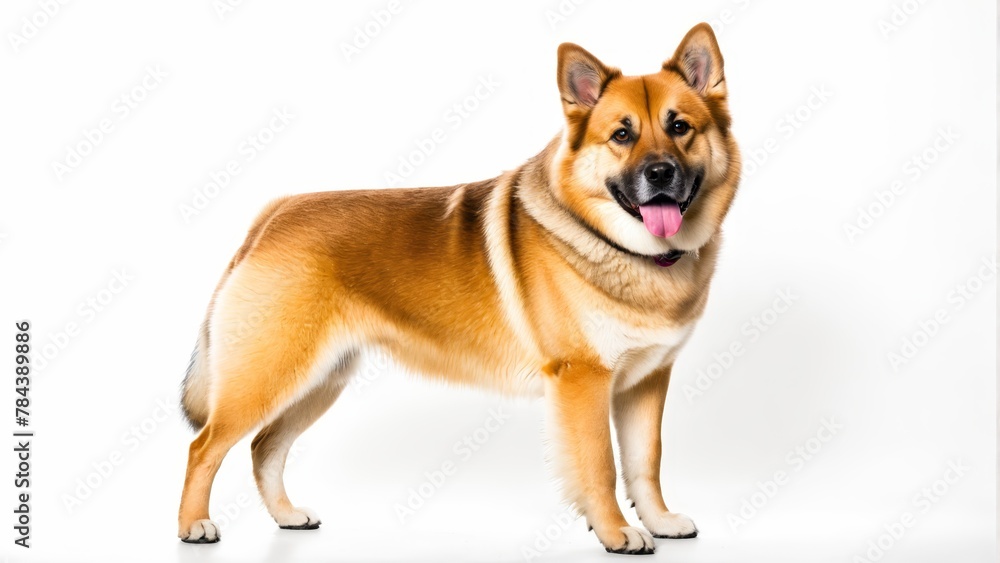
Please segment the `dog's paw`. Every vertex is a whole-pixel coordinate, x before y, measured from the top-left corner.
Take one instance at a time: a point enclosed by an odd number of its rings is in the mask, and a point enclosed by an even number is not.
[[[179,534],[180,539],[186,543],[194,543],[198,544],[215,543],[222,539],[218,525],[209,519],[202,519],[194,522],[186,530],[182,529]]]
[[[310,530],[319,528],[321,523],[320,519],[316,513],[309,509],[300,507],[292,509],[285,513],[276,515],[275,519],[281,529],[302,530]]]
[[[655,547],[653,539],[649,532],[640,528],[630,526],[626,526],[607,534],[605,537],[598,536],[606,550],[611,553],[628,554],[651,554],[655,552]]]
[[[647,516],[644,518],[640,517],[644,526],[651,532],[654,537],[676,539],[693,538],[697,536],[698,532],[697,528],[694,523],[688,516],[678,513],[664,512],[651,517]]]

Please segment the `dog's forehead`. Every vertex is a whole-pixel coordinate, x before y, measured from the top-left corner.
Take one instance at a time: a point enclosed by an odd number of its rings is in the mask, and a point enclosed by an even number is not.
[[[606,102],[604,106],[612,106],[608,109],[616,109],[628,111],[639,111],[647,108],[647,98],[645,85],[642,76],[620,76],[608,83],[602,95],[602,101]]]
[[[649,116],[658,121],[662,120],[669,111],[684,115],[690,120],[700,122],[711,118],[705,102],[686,82],[681,76],[674,72],[664,70],[657,73],[637,76],[621,76],[610,82],[602,96],[604,103],[598,106],[606,118],[614,121],[622,116],[631,115],[644,122]]]

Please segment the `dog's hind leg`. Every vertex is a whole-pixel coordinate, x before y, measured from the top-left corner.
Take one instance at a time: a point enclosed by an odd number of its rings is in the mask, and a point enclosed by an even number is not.
[[[253,416],[247,416],[241,405],[230,403],[221,405],[212,414],[207,423],[190,446],[187,470],[179,513],[179,536],[182,541],[190,543],[214,543],[220,539],[220,530],[217,524],[210,520],[208,511],[210,494],[213,481],[226,453],[261,420]]]
[[[319,517],[308,508],[296,507],[290,502],[284,486],[283,475],[286,459],[294,441],[333,404],[347,383],[355,366],[357,355],[354,351],[347,353],[336,365],[329,376],[317,387],[287,408],[280,415],[257,434],[251,445],[254,474],[260,494],[268,511],[282,529],[317,529],[321,523]]]
[[[254,429],[275,421],[287,407],[324,385],[334,365],[322,347],[328,343],[333,310],[332,299],[324,299],[328,286],[323,279],[310,279],[310,271],[284,268],[282,263],[258,258],[239,265],[220,292],[212,313],[209,358],[211,380],[208,417],[205,425],[190,447],[188,465],[179,513],[179,536],[184,542],[211,543],[219,540],[219,527],[209,520],[209,502],[212,483],[226,453],[242,438]]]
[[[670,377],[671,365],[654,372],[635,386],[615,393],[613,403],[613,412],[621,455],[622,472],[628,496],[633,500],[637,514],[645,527],[656,537],[667,538],[690,538],[697,536],[697,529],[691,519],[682,514],[670,512],[666,505],[661,491],[660,474],[662,448],[661,441],[662,416]]]

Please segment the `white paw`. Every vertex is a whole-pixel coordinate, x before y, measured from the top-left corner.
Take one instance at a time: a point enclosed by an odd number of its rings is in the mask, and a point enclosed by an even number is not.
[[[213,521],[206,519],[200,519],[191,524],[188,530],[181,530],[179,536],[182,541],[188,543],[213,543],[218,542],[221,538],[219,527]]]
[[[692,520],[684,514],[667,512],[663,512],[652,516],[639,516],[643,524],[656,538],[668,538],[675,539],[696,537],[698,532],[697,528]]]
[[[608,538],[600,538],[602,543],[608,552],[624,554],[651,554],[655,552],[655,547],[653,537],[644,529],[630,526],[626,526],[619,529]]]
[[[287,529],[302,530],[313,529],[317,529],[321,523],[320,519],[316,513],[307,508],[298,507],[284,513],[273,516],[281,529]]]

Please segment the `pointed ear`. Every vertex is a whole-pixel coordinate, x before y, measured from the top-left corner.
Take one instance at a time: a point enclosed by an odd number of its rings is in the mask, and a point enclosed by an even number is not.
[[[595,106],[605,85],[612,78],[620,73],[617,69],[606,67],[595,57],[579,46],[571,43],[564,43],[559,46],[558,53],[558,84],[563,102],[564,110],[567,114],[590,110]]]
[[[681,42],[672,58],[664,63],[664,68],[677,70],[684,76],[688,84],[703,96],[711,94],[725,96],[726,92],[723,64],[723,58],[714,33],[710,25],[706,23],[700,23],[691,29]]]

